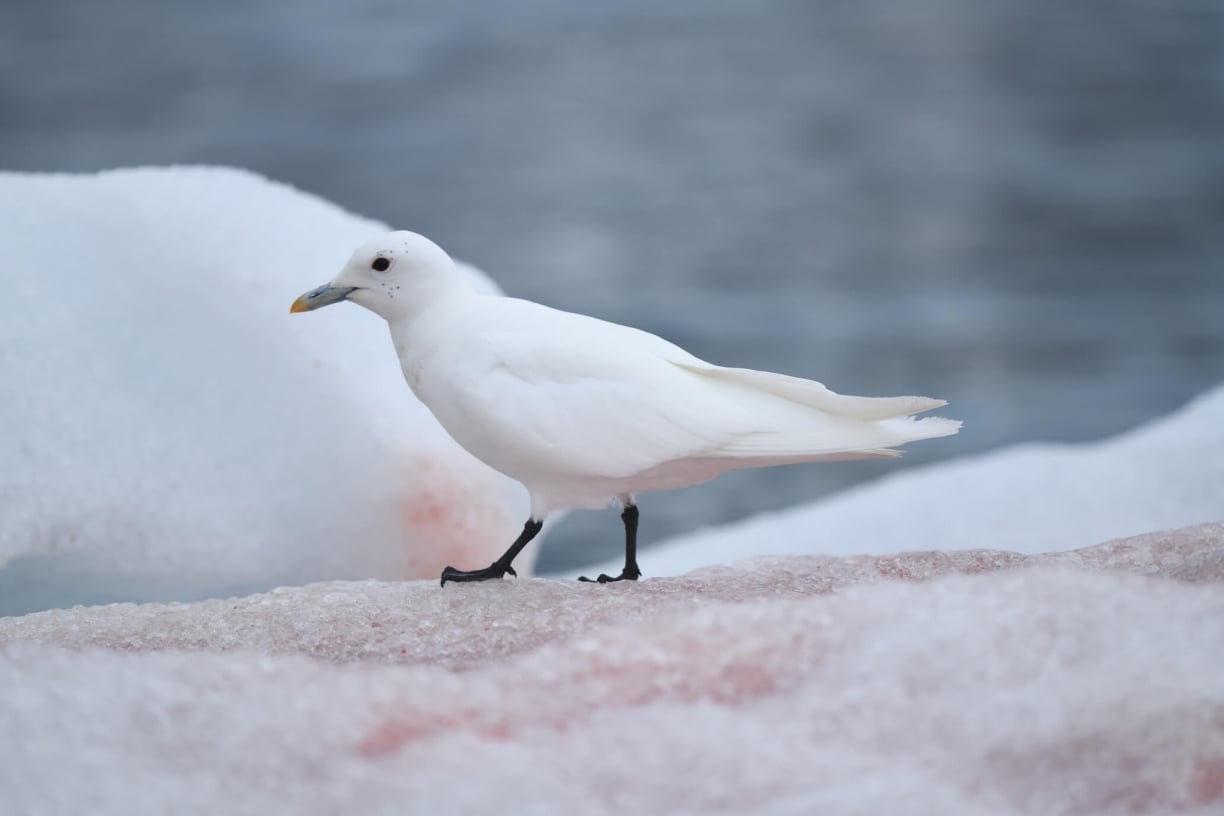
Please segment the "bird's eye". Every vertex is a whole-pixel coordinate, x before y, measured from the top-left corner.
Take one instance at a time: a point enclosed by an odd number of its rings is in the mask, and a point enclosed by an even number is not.
[[[386,271],[391,265],[389,259],[382,257],[378,257],[372,262],[371,267],[374,271],[382,272]]]

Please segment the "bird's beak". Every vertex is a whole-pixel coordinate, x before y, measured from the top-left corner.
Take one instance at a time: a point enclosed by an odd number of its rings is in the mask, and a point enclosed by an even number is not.
[[[359,287],[338,287],[326,284],[303,294],[294,301],[289,309],[291,313],[305,312],[346,300],[351,293]]]

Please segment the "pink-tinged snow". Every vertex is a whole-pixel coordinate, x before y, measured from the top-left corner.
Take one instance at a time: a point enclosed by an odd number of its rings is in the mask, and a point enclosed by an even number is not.
[[[1210,524],[1045,556],[980,550],[873,557],[773,556],[683,576],[610,586],[532,579],[440,588],[434,582],[320,584],[234,600],[51,611],[0,622],[0,793],[12,813],[426,813],[1217,814],[1224,803],[1224,524]]]
[[[298,294],[332,278],[357,244],[388,228],[313,197],[242,171],[203,168],[162,168],[77,176],[0,173],[0,273],[5,309],[0,328],[0,496],[0,613],[107,600],[185,600],[325,579],[435,577],[447,563],[482,564],[498,556],[528,513],[525,490],[472,458],[452,441],[405,386],[383,321],[355,307],[291,316],[287,307]],[[469,267],[473,284],[491,289],[488,278]],[[515,565],[529,572],[534,551]]]
[[[678,575],[706,564],[727,563],[760,554],[814,553],[841,554],[899,552],[925,541],[943,550],[972,549],[986,544],[1000,549],[1032,553],[1069,549],[1091,542],[1224,519],[1224,386],[1218,386],[1172,414],[1107,440],[1088,444],[1028,444],[951,462],[907,470],[802,506],[674,538],[638,555],[643,572],[650,576]],[[620,571],[622,560],[618,557],[577,571],[573,575]],[[643,524],[648,524],[650,496],[643,498]]]

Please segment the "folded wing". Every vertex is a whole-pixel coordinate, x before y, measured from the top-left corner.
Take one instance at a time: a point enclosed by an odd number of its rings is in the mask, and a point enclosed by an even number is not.
[[[945,405],[942,401],[921,397],[872,398],[840,395],[816,382],[768,372],[713,366],[652,334],[519,301],[515,309],[530,309],[533,325],[553,330],[548,333],[499,330],[492,315],[481,333],[459,350],[469,367],[476,356],[487,360],[479,375],[442,400],[456,417],[464,417],[455,427],[482,429],[465,440],[452,430],[462,444],[503,472],[527,481],[534,475],[617,478],[667,470],[669,463],[701,459],[717,471],[781,463],[900,455],[893,448],[911,441],[955,434],[961,423],[936,417],[916,421],[910,415]],[[521,327],[522,314],[507,322]]]

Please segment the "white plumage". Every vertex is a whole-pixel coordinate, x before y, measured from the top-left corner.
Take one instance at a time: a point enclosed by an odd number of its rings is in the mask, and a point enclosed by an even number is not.
[[[332,282],[300,297],[292,309],[301,312],[347,298],[387,318],[406,381],[458,444],[495,469],[525,484],[531,496],[532,514],[520,542],[553,510],[600,507],[617,497],[626,505],[627,555],[624,578],[636,578],[633,494],[698,484],[730,470],[804,462],[896,456],[899,444],[957,433],[961,422],[937,417],[914,419],[911,415],[943,406],[943,401],[921,397],[869,398],[836,394],[819,383],[780,374],[715,366],[650,333],[526,301],[471,291],[442,250],[420,235],[400,230],[362,245]],[[442,580],[482,580],[511,572],[514,549],[488,569],[465,572],[448,568]]]

